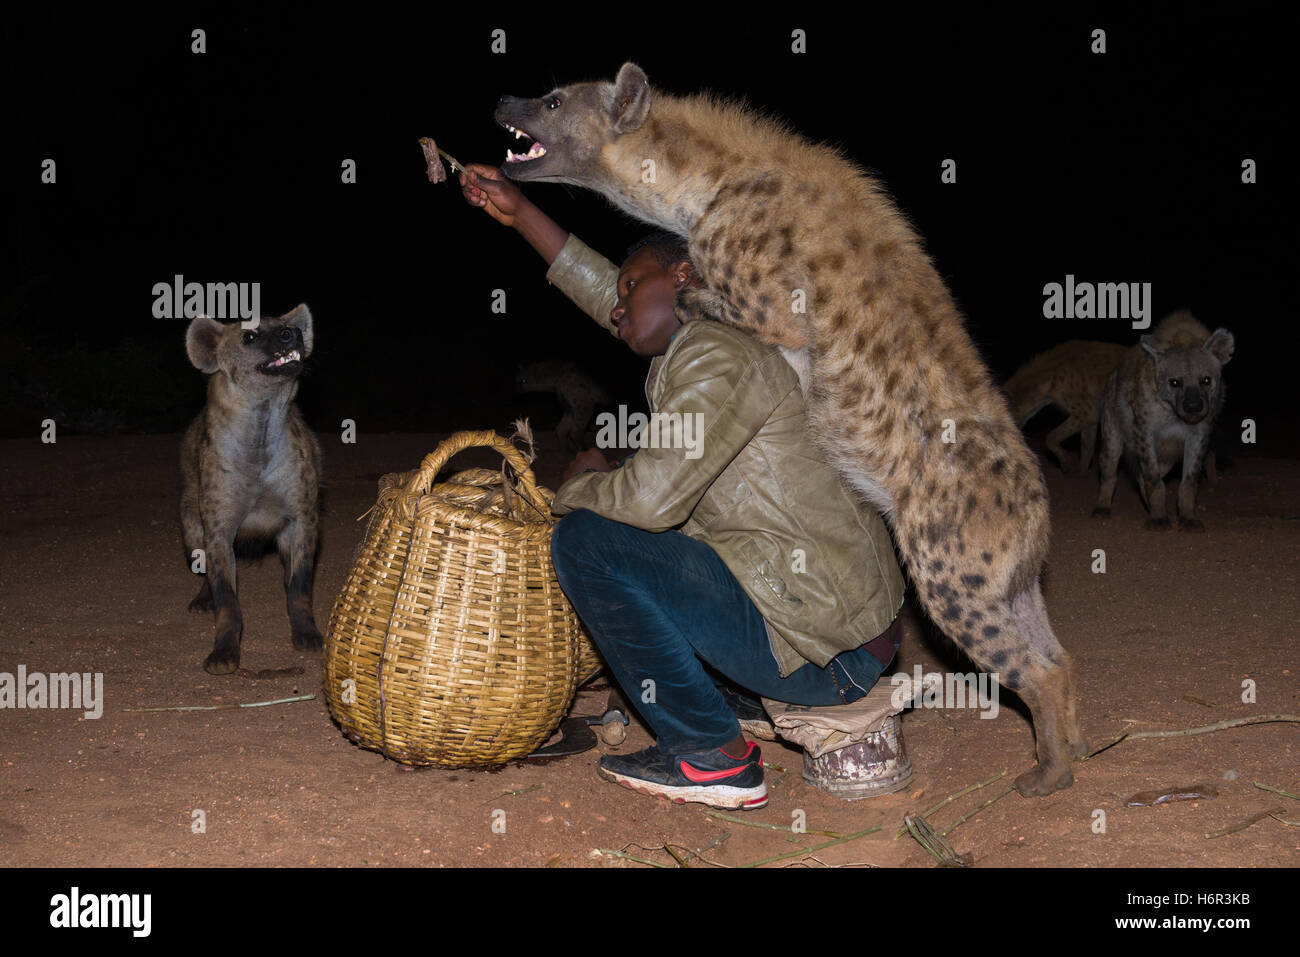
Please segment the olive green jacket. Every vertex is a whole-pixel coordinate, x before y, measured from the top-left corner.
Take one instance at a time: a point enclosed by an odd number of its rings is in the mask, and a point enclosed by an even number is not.
[[[904,584],[888,530],[879,514],[849,493],[811,440],[798,378],[778,349],[721,322],[699,321],[686,324],[674,336],[665,354],[651,361],[646,397],[655,414],[694,414],[703,434],[660,429],[661,444],[680,447],[641,447],[620,469],[578,475],[559,488],[552,509],[559,515],[582,507],[629,525],[656,532],[674,528],[714,548],[766,620],[769,641],[783,678],[810,661],[823,668],[836,654],[856,648],[887,629],[903,601]],[[571,235],[547,273],[547,278],[611,333],[615,332],[609,317],[616,300],[618,268]]]

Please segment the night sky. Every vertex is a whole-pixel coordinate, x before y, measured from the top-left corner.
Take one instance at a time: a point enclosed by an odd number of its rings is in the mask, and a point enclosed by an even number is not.
[[[572,358],[629,404],[639,401],[645,366],[545,283],[543,261],[516,235],[464,203],[457,186],[427,183],[417,138],[428,135],[464,162],[501,162],[512,139],[490,119],[499,95],[539,96],[557,84],[613,76],[624,59],[636,60],[666,92],[714,91],[745,98],[815,139],[833,142],[882,178],[919,231],[968,319],[969,330],[1000,379],[1035,352],[1069,338],[1136,342],[1127,320],[1045,320],[1045,282],[1152,282],[1155,319],[1182,305],[1237,336],[1225,420],[1257,419],[1261,453],[1295,454],[1294,347],[1295,157],[1281,145],[1294,131],[1293,84],[1278,84],[1293,24],[1266,8],[1200,13],[986,12],[883,14],[864,4],[847,20],[790,6],[701,15],[667,5],[629,5],[635,17],[565,4],[544,17],[519,17],[501,8],[431,3],[421,16],[291,13],[118,15],[31,14],[5,27],[6,117],[2,202],[0,436],[37,438],[44,417],[70,432],[178,432],[202,404],[203,380],[183,354],[184,319],[154,319],[152,286],[179,274],[194,282],[261,282],[264,311],[278,314],[305,300],[316,316],[316,346],[299,397],[311,426],[327,432],[352,417],[361,432],[503,428],[520,411],[554,424],[554,404],[512,394],[515,364],[541,358]],[[597,197],[565,186],[528,185],[528,195],[559,222],[614,259],[645,230]],[[1090,53],[1091,30],[1105,28],[1108,53]],[[940,183],[943,159],[957,159],[957,184]],[[791,53],[791,30],[807,30],[807,54]],[[192,29],[206,29],[207,53],[190,53]],[[40,183],[43,159],[57,161],[57,184]],[[507,315],[491,313],[494,288],[507,290]],[[1258,183],[1241,183],[1242,159],[1256,160]],[[343,159],[357,161],[357,184],[340,182]],[[490,51],[494,28],[506,30],[506,54]]]

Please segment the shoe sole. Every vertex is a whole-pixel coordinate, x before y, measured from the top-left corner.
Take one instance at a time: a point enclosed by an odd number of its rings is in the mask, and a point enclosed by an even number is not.
[[[719,809],[730,810],[757,810],[769,803],[765,783],[756,788],[741,788],[724,785],[673,786],[661,785],[598,768],[598,773],[602,778],[648,796],[662,798],[677,804],[700,803]]]

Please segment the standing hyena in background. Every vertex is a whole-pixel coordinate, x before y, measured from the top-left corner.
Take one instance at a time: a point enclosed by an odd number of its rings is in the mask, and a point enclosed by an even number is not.
[[[519,366],[515,382],[517,393],[555,393],[562,407],[562,415],[556,427],[556,433],[562,447],[571,451],[581,451],[585,446],[585,437],[597,407],[609,404],[610,398],[603,388],[584,373],[575,364],[561,361],[542,361]]]
[[[1022,429],[1033,416],[1050,404],[1066,411],[1067,419],[1047,434],[1045,442],[1065,472],[1071,472],[1071,457],[1060,444],[1063,439],[1075,434],[1080,434],[1080,452],[1077,471],[1086,473],[1092,460],[1096,441],[1100,398],[1108,376],[1128,352],[1127,347],[1112,343],[1071,340],[1050,349],[1021,366],[1002,386],[1010,401],[1013,420]]]
[[[1177,502],[1179,530],[1204,531],[1204,525],[1194,516],[1197,482],[1207,455],[1211,433],[1226,396],[1221,367],[1231,359],[1235,346],[1234,334],[1220,327],[1212,334],[1187,310],[1172,313],[1133,346],[1107,380],[1101,404],[1099,468],[1101,479],[1094,517],[1109,518],[1121,454],[1136,480],[1150,514],[1145,527],[1158,530],[1172,525],[1166,511],[1164,477],[1181,457],[1183,467]]]
[[[273,538],[284,564],[286,597],[294,647],[305,652],[321,649],[323,642],[312,612],[312,587],[318,537],[319,446],[293,403],[299,374],[313,346],[312,316],[304,304],[279,319],[262,319],[254,330],[204,317],[196,318],[187,329],[186,346],[192,365],[209,376],[206,406],[185,432],[181,455],[183,490],[181,507],[184,544],[188,562],[197,547],[206,552],[206,578],[189,610],[216,612],[216,639],[203,668],[211,674],[228,674],[239,667],[243,619],[236,591],[235,543],[252,545]]]
[[[1038,764],[1015,780],[1021,795],[1043,795],[1073,783],[1070,759],[1087,751],[1076,716],[1072,661],[1052,633],[1038,581],[1049,540],[1048,500],[1041,471],[964,328],[961,316],[916,234],[877,183],[831,148],[811,143],[747,109],[701,96],[678,98],[652,91],[642,70],[629,62],[614,81],[574,84],[537,99],[502,98],[495,119],[533,141],[526,155],[508,155],[504,170],[514,179],[569,183],[597,190],[628,213],[688,237],[691,257],[707,288],[683,290],[677,305],[683,320],[714,316],[782,347],[801,378],[810,423],[830,463],[889,519],[922,601],[941,629],[1030,706],[1036,731]]]

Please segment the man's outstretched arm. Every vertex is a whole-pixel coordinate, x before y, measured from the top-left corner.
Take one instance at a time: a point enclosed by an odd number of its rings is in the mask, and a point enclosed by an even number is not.
[[[617,300],[618,267],[591,249],[556,223],[533,203],[496,168],[480,164],[469,164],[459,178],[466,201],[485,210],[493,219],[516,230],[548,263],[547,279],[613,336],[618,333],[610,320],[610,314]]]

